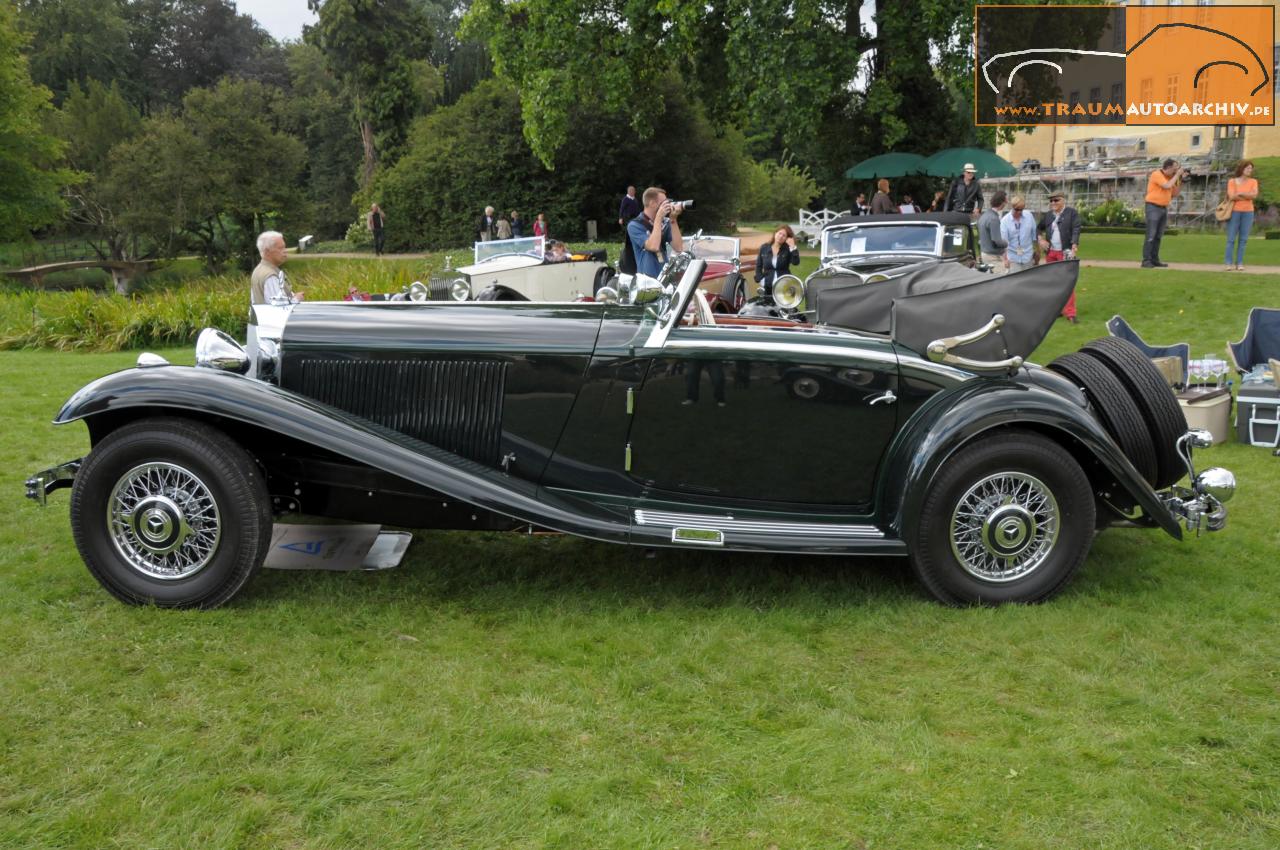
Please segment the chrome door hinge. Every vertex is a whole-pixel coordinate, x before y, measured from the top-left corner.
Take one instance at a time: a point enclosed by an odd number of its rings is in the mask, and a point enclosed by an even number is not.
[[[628,387],[626,391],[626,413],[630,415],[634,414],[635,402],[635,391],[633,387]]]
[[[624,471],[630,472],[632,465],[632,451],[631,444],[627,443],[625,447],[624,462]]]

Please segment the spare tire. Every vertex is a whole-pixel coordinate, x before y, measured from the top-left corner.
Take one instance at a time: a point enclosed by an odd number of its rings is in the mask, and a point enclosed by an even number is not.
[[[1155,450],[1158,470],[1154,487],[1159,490],[1173,485],[1186,474],[1185,466],[1177,450],[1177,441],[1188,429],[1186,420],[1173,393],[1156,367],[1143,352],[1130,343],[1116,338],[1100,338],[1085,344],[1080,351],[1101,361],[1127,388],[1148,426]]]
[[[1096,411],[1104,427],[1139,473],[1153,487],[1158,477],[1157,456],[1148,426],[1129,391],[1098,359],[1079,353],[1063,355],[1051,363],[1048,368],[1064,376],[1083,389]]]

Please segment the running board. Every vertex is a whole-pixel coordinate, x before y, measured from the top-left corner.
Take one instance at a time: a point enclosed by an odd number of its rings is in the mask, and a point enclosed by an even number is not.
[[[833,554],[855,553],[876,554],[906,554],[906,546],[899,540],[886,538],[885,533],[873,525],[786,521],[738,518],[730,514],[703,514],[637,509],[633,513],[632,542],[643,545],[712,548],[743,551],[803,552]]]

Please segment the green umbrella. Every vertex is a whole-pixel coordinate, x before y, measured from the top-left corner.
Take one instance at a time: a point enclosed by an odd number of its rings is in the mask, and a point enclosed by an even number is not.
[[[942,177],[954,177],[962,175],[965,164],[970,163],[974,165],[978,177],[1007,177],[1017,175],[1018,169],[1006,160],[989,150],[969,147],[943,149],[924,160],[921,171],[929,176]]]
[[[883,177],[898,177],[920,173],[925,159],[920,154],[892,152],[872,157],[860,162],[845,172],[845,177],[849,179],[877,179]]]

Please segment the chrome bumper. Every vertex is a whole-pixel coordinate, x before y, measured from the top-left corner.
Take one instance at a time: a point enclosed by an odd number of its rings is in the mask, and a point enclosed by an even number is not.
[[[26,497],[37,502],[42,506],[46,505],[48,494],[58,489],[72,486],[83,459],[77,459],[37,473],[28,478],[25,483],[26,489]]]

